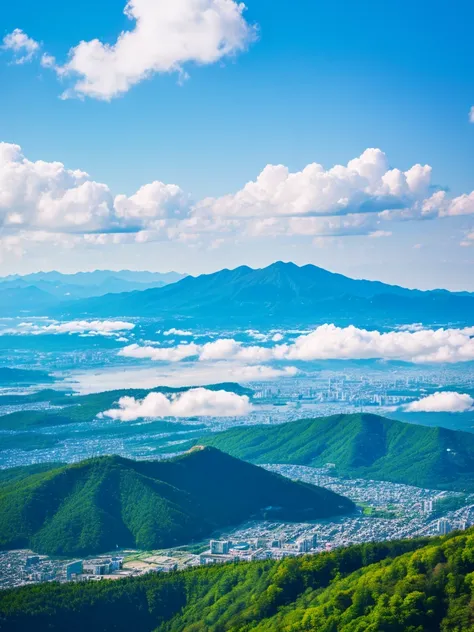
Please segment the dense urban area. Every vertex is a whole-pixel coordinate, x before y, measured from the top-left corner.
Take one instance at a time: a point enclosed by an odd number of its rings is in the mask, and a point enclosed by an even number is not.
[[[265,467],[284,476],[325,487],[351,498],[357,505],[357,514],[336,519],[316,521],[309,523],[287,523],[252,520],[243,525],[217,534],[209,541],[169,550],[147,551],[117,550],[107,554],[84,559],[57,559],[26,550],[0,552],[0,587],[5,588],[50,581],[95,581],[103,579],[117,579],[153,572],[165,572],[208,564],[283,558],[326,551],[352,544],[450,533],[454,530],[464,530],[474,524],[474,495],[438,491],[379,481],[341,479],[331,475],[331,466],[321,469],[291,465],[270,465]]]

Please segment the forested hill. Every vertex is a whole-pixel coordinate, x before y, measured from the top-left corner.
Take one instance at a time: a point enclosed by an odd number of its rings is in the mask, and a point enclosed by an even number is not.
[[[330,463],[335,465],[335,473],[356,478],[383,480],[432,488],[474,492],[474,434],[435,427],[429,427],[405,423],[370,414],[348,414],[291,422],[279,425],[273,425],[236,427],[224,432],[207,436],[201,441],[223,450],[236,457],[255,463],[293,464],[320,467]]]
[[[246,632],[299,632],[304,630],[318,632],[468,632],[474,630],[474,611],[472,607],[472,591],[474,572],[474,535],[472,531],[434,540],[414,540],[361,545],[316,555],[274,561],[242,563],[197,568],[183,572],[151,574],[135,579],[67,584],[47,584],[0,592],[0,629],[10,632],[33,630],[40,632],[99,630],[103,632]]]
[[[132,547],[147,550],[182,545],[210,535],[217,528],[237,524],[253,516],[274,519],[302,521],[341,515],[355,511],[351,501],[328,490],[290,480],[234,458],[212,448],[196,448],[182,456],[166,461],[147,461],[137,462],[117,457],[103,457],[30,475],[28,471],[0,484],[0,548],[9,549],[29,547],[39,553],[74,556],[110,551],[116,548]]]

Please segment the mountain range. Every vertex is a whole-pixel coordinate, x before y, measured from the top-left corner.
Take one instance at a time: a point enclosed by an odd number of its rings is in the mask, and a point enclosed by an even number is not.
[[[176,273],[163,274],[125,271],[119,272],[98,271],[65,276],[57,272],[32,274],[25,277],[6,277],[0,281],[0,316],[44,315],[70,319],[88,317],[150,317],[173,321],[183,319],[195,325],[228,327],[309,325],[325,323],[389,326],[419,322],[432,325],[449,323],[470,326],[474,307],[474,294],[441,290],[425,291],[413,290],[376,281],[358,280],[328,271],[313,265],[298,266],[293,263],[277,262],[265,268],[258,269],[242,266],[232,270],[225,269],[212,274],[182,277]]]
[[[124,270],[120,271],[98,270],[91,272],[81,272],[73,274],[63,274],[55,271],[49,272],[38,272],[22,276],[18,275],[12,275],[5,277],[0,277],[0,316],[7,316],[16,315],[20,312],[43,313],[56,306],[63,301],[101,296],[111,293],[123,293],[162,287],[170,283],[175,283],[186,276],[175,272],[165,273],[156,273],[144,271],[132,271]]]
[[[167,461],[134,461],[118,457],[102,457],[20,478],[16,477],[0,484],[0,548],[7,549],[30,547],[40,553],[55,555],[87,555],[124,547],[133,547],[147,550],[182,545],[211,535],[216,529],[237,524],[254,516],[279,520],[302,521],[347,514],[355,510],[352,501],[325,489],[290,480],[234,458],[213,448],[197,447],[181,456]]]
[[[474,434],[465,432],[405,423],[370,414],[348,414],[290,422],[278,425],[246,426],[235,427],[223,432],[208,435],[199,440],[203,444],[213,446],[241,459],[260,464],[292,464],[316,467],[332,464],[334,475],[379,480],[431,488],[474,492]]]
[[[220,324],[227,326],[272,325],[332,322],[336,323],[369,324],[375,321],[380,325],[398,323],[471,323],[474,306],[474,294],[449,292],[445,290],[426,291],[412,290],[375,281],[355,280],[312,265],[298,266],[292,263],[277,262],[265,268],[256,270],[246,266],[195,277],[189,276],[176,283],[139,292],[117,294],[65,303],[58,310],[66,317],[89,316],[143,316],[164,318],[182,318],[216,326]]]

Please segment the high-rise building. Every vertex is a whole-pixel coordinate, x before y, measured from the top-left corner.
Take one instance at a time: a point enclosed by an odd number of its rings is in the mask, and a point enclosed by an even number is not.
[[[210,540],[210,548],[211,554],[218,555],[228,555],[230,547],[230,542],[228,541]]]
[[[296,542],[296,544],[298,548],[298,552],[309,552],[312,548],[310,540],[302,538]]]
[[[422,504],[422,508],[424,513],[431,513],[433,510],[433,501],[431,500],[424,500]]]
[[[70,563],[66,565],[66,580],[70,581],[75,576],[81,575],[83,570],[83,564],[82,560],[78,560]]]
[[[451,530],[451,526],[448,520],[444,519],[440,519],[438,522],[438,533],[442,535],[444,535],[448,534]]]

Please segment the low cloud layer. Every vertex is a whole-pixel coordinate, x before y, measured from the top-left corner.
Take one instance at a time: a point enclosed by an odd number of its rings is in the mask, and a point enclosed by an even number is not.
[[[409,412],[436,412],[459,413],[474,410],[474,399],[469,395],[456,392],[437,392],[420,400],[410,403],[404,409]]]
[[[225,391],[214,391],[203,388],[196,388],[177,395],[167,396],[161,393],[150,393],[142,400],[138,400],[132,397],[124,397],[119,400],[119,408],[103,412],[100,416],[122,421],[134,421],[141,418],[158,418],[173,417],[180,418],[203,417],[230,417],[243,416],[249,413],[252,407],[248,397]]]
[[[173,362],[195,358],[205,362],[230,360],[244,362],[248,364],[260,364],[272,361],[299,361],[380,359],[402,361],[417,363],[453,363],[474,361],[474,328],[403,331],[395,331],[384,333],[374,330],[369,331],[351,326],[342,328],[327,324],[318,327],[310,333],[299,336],[290,344],[276,344],[272,346],[246,346],[242,343],[231,338],[218,340],[202,345],[194,344],[162,347],[131,345],[125,347],[119,352],[122,356],[160,361]]]
[[[20,323],[16,329],[7,330],[7,333],[30,335],[53,334],[64,334],[97,335],[109,336],[133,330],[135,325],[132,323],[121,321],[112,321],[108,320],[102,321],[98,320],[92,321],[81,320],[61,323],[39,324],[26,322]]]

